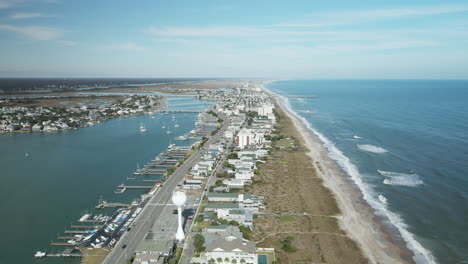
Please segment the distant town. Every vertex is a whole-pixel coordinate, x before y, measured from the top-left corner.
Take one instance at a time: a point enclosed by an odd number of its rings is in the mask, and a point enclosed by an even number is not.
[[[146,96],[133,95],[129,96],[122,96],[114,103],[107,105],[98,105],[89,106],[85,105],[73,107],[64,106],[60,107],[32,106],[21,106],[22,103],[28,102],[31,98],[14,98],[0,99],[0,132],[49,132],[62,130],[75,129],[81,127],[90,126],[97,122],[114,117],[138,114],[154,111],[164,106],[164,97],[157,95],[148,95]]]

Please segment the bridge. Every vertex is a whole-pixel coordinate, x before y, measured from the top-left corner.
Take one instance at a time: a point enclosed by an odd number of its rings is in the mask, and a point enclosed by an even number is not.
[[[168,110],[162,109],[164,110],[156,110],[155,113],[199,113],[203,111],[201,110]]]

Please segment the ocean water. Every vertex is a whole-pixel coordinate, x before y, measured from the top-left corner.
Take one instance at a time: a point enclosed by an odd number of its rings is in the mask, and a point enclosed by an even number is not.
[[[52,241],[56,241],[56,237],[87,212],[111,214],[112,210],[102,211],[93,209],[99,198],[114,202],[130,202],[139,197],[143,190],[128,190],[121,194],[115,194],[114,190],[119,184],[142,185],[141,179],[156,179],[157,176],[138,176],[137,180],[127,180],[137,167],[137,162],[142,166],[167,148],[170,143],[181,145],[190,145],[195,141],[174,141],[176,137],[186,134],[193,129],[197,113],[175,113],[176,121],[172,121],[172,115],[156,114],[153,119],[149,114],[112,119],[102,122],[93,126],[76,130],[54,133],[16,133],[0,134],[0,225],[2,229],[0,239],[0,264],[13,263],[81,263],[78,259],[47,258],[34,261],[33,254],[38,250],[52,252],[60,250],[48,245]],[[168,102],[169,109],[181,109],[202,110],[212,103],[194,100],[189,97],[169,97]],[[147,130],[143,133],[139,131],[140,124],[144,124]],[[162,125],[170,128],[172,134],[167,134]],[[175,127],[176,122],[180,127]]]
[[[331,157],[336,160],[363,193],[364,197],[375,210],[375,213],[386,217],[386,224],[395,226],[401,233],[407,245],[415,254],[415,260],[419,263],[468,263],[468,81],[400,80],[293,80],[273,82],[267,85],[267,89],[282,96],[282,102],[300,117],[324,143]]]

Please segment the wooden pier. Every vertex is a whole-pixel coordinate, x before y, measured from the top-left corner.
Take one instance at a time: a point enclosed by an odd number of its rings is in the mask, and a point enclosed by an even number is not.
[[[116,203],[110,203],[104,200],[99,200],[98,203],[95,208],[98,209],[102,209],[108,207],[121,207],[130,208],[131,206],[130,204]]]
[[[90,229],[94,229],[102,227],[102,225],[87,226],[83,225],[71,225],[71,228],[76,228],[81,229],[79,228]]]
[[[65,242],[51,242],[50,245],[53,246],[73,246],[76,244],[72,244]]]
[[[89,231],[77,230],[65,230],[64,233],[67,234],[85,234],[89,233]]]
[[[163,181],[161,180],[142,180],[142,182],[147,182],[156,183],[160,183]]]
[[[57,239],[62,240],[68,240],[75,239],[75,237],[73,236],[58,236]]]

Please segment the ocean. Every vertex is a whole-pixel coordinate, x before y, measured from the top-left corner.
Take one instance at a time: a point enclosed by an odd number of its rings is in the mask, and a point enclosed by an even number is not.
[[[58,252],[60,248],[49,246],[51,241],[57,241],[57,236],[77,221],[85,213],[103,213],[110,215],[114,210],[94,210],[99,198],[114,202],[130,203],[141,194],[144,190],[128,190],[121,194],[113,193],[117,186],[122,183],[133,185],[148,185],[141,182],[140,178],[153,179],[159,176],[140,176],[135,180],[127,180],[136,169],[138,163],[142,166],[167,148],[170,143],[188,146],[195,141],[174,141],[177,137],[185,134],[194,128],[197,113],[175,113],[176,121],[172,121],[172,114],[155,114],[153,119],[148,114],[117,118],[104,121],[93,126],[76,130],[53,133],[0,133],[0,225],[2,229],[0,241],[0,264],[13,263],[80,263],[80,259],[49,258],[34,260],[33,256],[36,251]],[[213,103],[194,100],[186,96],[168,97],[168,109],[202,110]],[[144,124],[147,130],[143,133],[139,131],[140,124]],[[172,133],[168,135],[162,126],[169,127]],[[175,127],[176,122],[180,127]]]
[[[402,235],[409,249],[414,251],[416,263],[468,263],[468,81],[422,80],[290,80],[269,83],[266,88],[282,97],[283,104],[299,116],[318,137],[322,140],[330,155],[338,163],[360,190],[377,215],[382,215],[387,219],[386,224],[396,227]]]

